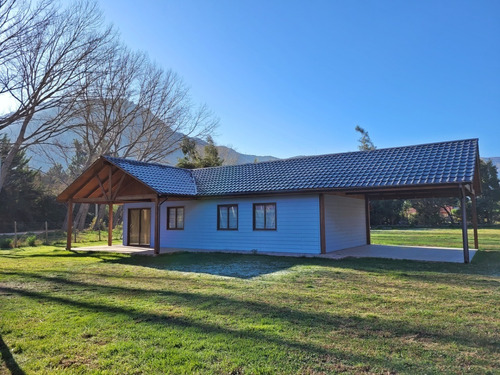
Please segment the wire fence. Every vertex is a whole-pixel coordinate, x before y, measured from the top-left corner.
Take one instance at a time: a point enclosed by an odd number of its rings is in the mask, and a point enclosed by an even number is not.
[[[28,246],[51,245],[66,245],[67,232],[61,229],[63,225],[60,223],[46,221],[44,222],[23,222],[13,221],[9,226],[4,221],[2,228],[7,229],[7,231],[0,232],[0,248],[4,249]],[[106,242],[108,238],[108,231],[103,229],[94,230],[86,229],[81,231],[74,229],[72,231],[72,243],[93,243]],[[112,239],[115,241],[122,241],[123,237],[121,225],[117,225],[112,231]]]

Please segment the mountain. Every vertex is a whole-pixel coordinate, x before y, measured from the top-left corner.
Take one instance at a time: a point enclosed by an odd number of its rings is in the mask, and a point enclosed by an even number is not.
[[[218,151],[220,156],[224,161],[224,165],[232,165],[239,164],[252,163],[256,161],[260,162],[265,161],[278,160],[278,158],[271,156],[262,156],[247,154],[243,154],[238,152],[232,148],[225,146],[217,146]],[[165,157],[164,163],[175,166],[178,162],[178,158],[182,158],[184,156],[180,149]],[[201,152],[206,144],[207,144],[204,140],[196,139],[196,142]]]
[[[240,153],[228,146],[217,146],[219,152],[219,156],[224,160],[224,165],[230,165],[267,161],[279,159],[272,156],[263,156]],[[27,154],[30,159],[30,167],[43,171],[47,171],[51,166],[43,152],[40,152],[36,147],[27,150]],[[28,130],[37,129],[44,119],[53,117],[58,109],[51,109],[36,114],[32,120]],[[175,166],[180,158],[184,156],[180,149],[168,155],[164,159],[158,162],[170,165]],[[71,145],[74,138],[79,138],[71,130],[57,136],[56,139],[59,144],[64,144]],[[3,131],[13,140],[17,135],[20,124],[14,124]],[[66,162],[65,157],[52,152],[51,158],[65,167]],[[201,139],[194,138],[200,153],[203,153],[203,148],[208,143]],[[179,145],[184,135],[182,132],[174,132],[174,139],[178,139]]]
[[[219,156],[224,160],[224,165],[230,165],[252,163],[256,161],[261,162],[265,161],[278,160],[278,158],[271,156],[263,156],[239,153],[231,147],[223,146],[216,146],[219,152]],[[46,159],[38,153],[28,151],[27,153],[30,158],[30,166],[35,169],[38,169],[42,171],[47,171],[51,165],[47,163]],[[162,163],[174,166],[177,164],[179,158],[184,156],[181,150],[179,149],[168,155],[165,159],[161,161]],[[195,139],[200,152],[203,152],[203,148],[208,143],[200,139]],[[60,163],[64,164],[64,160],[61,158],[54,158]]]

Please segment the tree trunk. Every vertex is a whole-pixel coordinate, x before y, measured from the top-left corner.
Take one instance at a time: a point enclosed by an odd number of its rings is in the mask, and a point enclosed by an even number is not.
[[[98,230],[102,225],[102,223],[106,213],[106,208],[105,206],[100,204],[99,206],[97,218],[96,219],[94,225],[92,229],[94,230]]]
[[[85,223],[89,209],[89,204],[83,203],[80,206],[77,214],[74,221],[74,228],[81,231],[85,228]]]
[[[122,224],[123,220],[123,214],[124,210],[123,209],[123,205],[119,205],[114,215],[114,219],[113,222],[114,228],[118,225]]]
[[[68,227],[68,210],[66,210],[65,218],[61,229],[64,231],[67,231]],[[73,209],[75,206],[75,204],[73,204]]]
[[[442,207],[448,216],[450,220],[450,222],[453,226],[455,224],[451,211],[448,210],[446,206],[442,206],[441,209]]]

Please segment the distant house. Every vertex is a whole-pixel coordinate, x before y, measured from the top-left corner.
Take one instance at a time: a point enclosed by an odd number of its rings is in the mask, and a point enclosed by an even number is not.
[[[159,164],[103,156],[61,193],[58,200],[71,203],[81,202],[124,205],[124,222],[123,245],[144,246],[154,248],[157,254],[162,249],[199,249],[320,254],[370,243],[369,200],[462,196],[474,197],[480,192],[478,139],[456,141],[355,152],[293,158],[266,162],[188,170]],[[69,233],[68,248],[72,245]]]

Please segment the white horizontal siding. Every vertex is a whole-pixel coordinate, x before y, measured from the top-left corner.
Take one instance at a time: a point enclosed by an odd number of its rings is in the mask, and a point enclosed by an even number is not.
[[[325,194],[324,198],[325,210],[325,228],[326,250],[328,252],[366,244],[365,205],[364,199],[359,199]]]
[[[161,247],[193,249],[258,251],[308,253],[320,253],[319,216],[319,210],[318,195],[297,195],[281,197],[260,197],[202,200],[178,201],[168,201],[162,204],[160,209]],[[277,231],[253,231],[253,203],[276,203],[277,221]],[[217,230],[217,208],[218,204],[238,204],[238,231],[225,231]],[[167,207],[184,206],[185,210],[184,230],[166,230],[166,217]],[[154,205],[149,204],[125,204],[124,218],[128,217],[127,208],[152,207],[151,217],[154,221]],[[126,228],[128,223],[124,220],[124,244],[127,238]],[[152,229],[151,239],[154,240],[154,223]]]

